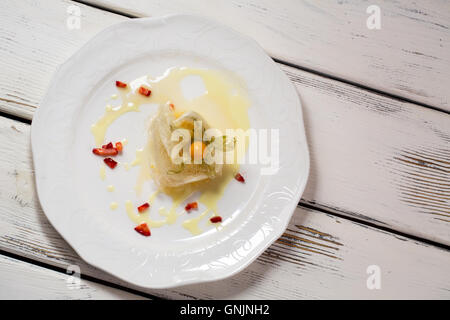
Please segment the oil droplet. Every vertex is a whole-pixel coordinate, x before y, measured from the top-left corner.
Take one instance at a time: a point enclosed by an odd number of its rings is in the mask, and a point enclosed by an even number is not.
[[[117,209],[118,207],[118,203],[116,202],[111,202],[110,205],[110,209],[113,210]]]
[[[100,174],[99,172],[101,180],[105,180],[106,176],[106,172],[105,167],[103,164],[100,168]]]
[[[108,185],[107,187],[107,191],[112,192],[116,189],[115,188],[114,185]]]
[[[132,166],[136,166],[141,164],[142,162],[143,152],[144,152],[143,148],[141,148],[136,150],[136,158],[132,161],[130,165]]]
[[[138,195],[141,193],[143,184],[147,181],[151,179],[150,164],[149,157],[150,159],[149,150],[149,143],[147,143],[145,147],[136,150],[136,158],[129,165],[133,167],[136,166],[140,166],[140,169],[135,187],[134,188]]]

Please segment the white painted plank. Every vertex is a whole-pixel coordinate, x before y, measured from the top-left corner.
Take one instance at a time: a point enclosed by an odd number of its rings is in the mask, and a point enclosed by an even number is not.
[[[357,218],[438,242],[450,244],[450,117],[446,114],[399,101],[289,67],[280,65],[298,89],[303,105],[308,140],[311,152],[311,171],[307,188],[303,197],[303,201],[334,211],[344,212]],[[4,109],[16,114],[23,102],[27,104],[19,115],[31,117],[33,108],[37,106],[45,90],[50,76],[59,64],[103,27],[126,18],[81,5],[83,15],[81,31],[67,30],[63,17],[67,7],[73,3],[65,1],[35,2],[30,0],[19,2],[1,2],[8,5],[4,14],[8,25],[0,23],[4,31],[0,34],[14,33],[16,41],[5,41],[9,53],[0,64],[7,71],[0,74],[0,96],[14,101],[6,103],[0,99],[0,104]],[[27,50],[36,52],[22,55],[24,43],[34,45]],[[42,42],[32,42],[40,36]],[[28,91],[23,88],[34,88]]]
[[[285,234],[256,261],[242,272],[232,278],[212,283],[186,286],[169,290],[144,290],[151,294],[169,298],[240,299],[250,299],[355,298],[423,298],[450,299],[450,276],[447,269],[450,264],[450,251],[421,243],[313,210],[297,208]],[[79,265],[83,274],[127,286],[118,280],[84,263],[51,226],[41,210],[36,196],[29,143],[30,125],[0,117],[0,144],[3,148],[0,163],[0,249],[2,250],[64,268],[68,265]],[[366,270],[369,265],[378,265],[381,270],[381,290],[369,290],[366,286],[367,275]]]
[[[206,16],[221,22],[257,40],[266,51],[275,58],[386,92],[450,111],[450,94],[446,85],[450,76],[450,3],[446,0],[429,1],[425,0],[411,2],[407,0],[370,2],[355,0],[346,1],[248,0],[225,1],[181,0],[88,0],[83,2],[99,5],[136,16],[156,16],[173,13],[192,13]],[[370,5],[378,5],[381,11],[381,30],[369,30],[366,25],[369,14],[365,12]]]
[[[75,4],[70,1],[61,0],[55,1],[41,1],[29,0],[23,1],[5,0],[0,2],[0,71],[0,111],[9,113],[29,119],[33,116],[29,111],[38,106],[43,96],[55,70],[61,64],[97,33],[112,24],[127,19],[121,16],[86,7],[81,10],[81,29],[67,29],[68,9]]]
[[[307,186],[302,198],[306,202],[333,211],[340,212],[373,223],[394,229],[409,234],[450,245],[450,115],[361,90],[352,86],[333,81],[288,67],[282,68],[296,85],[303,104],[306,129],[311,159],[311,171]]]
[[[39,266],[5,256],[0,255],[0,281],[1,285],[0,294],[0,300],[17,300],[40,299],[47,300],[61,300],[84,299],[105,300],[127,299],[139,300],[144,299],[140,296],[136,295],[87,280],[77,278],[71,280],[71,275],[59,272]]]

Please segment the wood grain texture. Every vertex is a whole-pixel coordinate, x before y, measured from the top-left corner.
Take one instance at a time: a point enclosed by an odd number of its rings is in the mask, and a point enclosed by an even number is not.
[[[450,3],[445,0],[428,1],[424,0],[411,2],[407,0],[366,2],[357,0],[339,1],[308,1],[285,0],[281,1],[261,0],[211,1],[193,0],[189,1],[177,0],[86,0],[82,2],[98,5],[136,16],[156,16],[174,13],[188,13],[199,14],[221,22],[257,40],[272,57],[303,67],[399,96],[450,111],[450,94],[445,85],[450,77]],[[381,11],[381,30],[371,30],[367,28],[366,21],[369,15],[366,11],[369,5],[378,5]]]
[[[68,281],[71,274],[66,274],[32,264],[8,257],[0,255],[0,281],[1,285],[0,294],[0,299],[5,300],[5,299],[12,300],[18,299],[23,300],[34,299],[58,300],[87,299],[99,300],[126,299],[143,299],[142,297],[135,295],[90,281],[81,279],[79,283]]]
[[[317,211],[298,207],[285,233],[269,249],[247,268],[237,275],[225,280],[204,284],[186,286],[169,290],[144,290],[150,294],[168,298],[241,299],[264,299],[375,298],[423,298],[450,299],[450,278],[447,271],[450,260],[450,251],[442,249]],[[0,250],[5,251],[63,268],[74,264],[79,266],[82,274],[126,286],[130,286],[87,264],[74,252],[49,223],[39,205],[36,195],[30,150],[30,125],[0,117],[0,143],[2,150],[0,170]],[[381,270],[381,290],[368,290],[366,286],[368,276],[366,272],[368,265],[378,265]]]
[[[311,156],[311,171],[307,188],[303,196],[304,202],[332,211],[347,214],[356,218],[420,237],[450,245],[450,180],[449,171],[450,151],[450,115],[400,101],[346,84],[280,64],[282,69],[296,86],[303,104],[306,130]],[[81,30],[68,30],[65,24],[66,10],[72,1],[37,2],[29,0],[20,2],[5,1],[1,3],[6,10],[2,12],[6,20],[0,20],[2,34],[14,33],[12,40],[6,42],[9,54],[0,62],[7,72],[0,74],[0,96],[11,100],[7,103],[0,99],[0,104],[9,112],[30,118],[45,91],[50,77],[59,63],[63,63],[74,51],[102,28],[128,18],[86,6],[80,5],[83,17]],[[38,37],[45,46],[36,41],[32,47],[23,48],[23,43],[30,43]]]
[[[361,90],[353,86],[344,84],[288,67],[282,67],[297,87],[304,109],[305,123],[311,157],[311,172],[302,201],[334,212],[338,212],[382,226],[450,245],[450,118],[448,114],[392,99],[388,97]]]
[[[1,54],[0,69],[0,111],[13,114],[28,119],[32,119],[32,110],[38,106],[57,67],[97,33],[112,24],[127,19],[121,16],[86,7],[81,12],[81,30],[67,28],[68,8],[75,4],[70,1],[40,1],[30,0],[22,1],[6,0],[0,2],[0,50]]]

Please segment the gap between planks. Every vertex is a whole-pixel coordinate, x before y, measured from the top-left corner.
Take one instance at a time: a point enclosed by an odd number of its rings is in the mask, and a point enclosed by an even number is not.
[[[397,95],[384,91],[371,87],[364,85],[360,83],[339,77],[323,72],[318,71],[276,58],[272,57],[275,62],[300,70],[325,78],[332,80],[341,82],[359,89],[369,92],[392,99],[401,102],[411,103],[422,107],[427,108],[448,114],[450,114],[450,109],[448,110],[434,106],[421,102]]]
[[[307,230],[300,230],[302,231],[295,230],[291,227],[283,236],[274,247],[274,249],[267,254],[269,257],[264,256],[260,259],[270,260],[271,257],[278,257],[279,261],[271,263],[278,263],[281,261],[285,261],[283,259],[296,261],[294,262],[305,265],[311,262],[306,261],[301,257],[293,257],[289,256],[286,259],[285,248],[280,249],[280,245],[285,244],[289,247],[297,248],[300,245],[305,252],[321,252],[321,255],[334,260],[339,260],[339,255],[333,254],[333,250],[334,251],[338,248],[338,244],[333,243],[324,248],[315,249],[311,249],[311,246],[315,244],[310,242],[318,242],[313,240],[304,241],[305,237],[302,235],[298,236],[296,232],[304,232]],[[316,233],[317,237],[322,236],[326,239],[327,235],[320,232]],[[302,244],[296,243],[296,239],[300,242],[305,242],[308,244]],[[261,275],[255,275],[252,277],[261,277]],[[339,242],[335,240],[331,240],[329,241]],[[343,220],[347,220],[345,217]],[[357,223],[361,224],[360,222]]]
[[[415,241],[441,248],[442,249],[450,251],[450,245],[449,245],[435,241],[405,233],[399,231],[379,224],[373,223],[367,220],[360,220],[353,216],[349,215],[344,215],[337,210],[333,210],[317,204],[309,202],[306,200],[301,199],[298,206],[310,209],[319,211],[330,215],[349,220],[361,225],[374,228],[405,238]]]
[[[161,298],[142,291],[137,290],[129,287],[126,287],[116,283],[98,278],[82,273],[80,275],[80,279],[99,284],[126,292],[149,299],[154,300],[160,300]],[[0,257],[2,256],[6,257],[37,266],[57,272],[68,276],[67,269],[43,262],[35,259],[30,258],[7,251],[0,249]]]
[[[277,63],[281,64],[301,70],[307,72],[332,80],[339,81],[346,84],[354,86],[360,89],[381,95],[385,96],[392,99],[403,102],[412,103],[425,108],[428,108],[450,114],[450,108],[449,110],[428,104],[422,102],[397,95],[371,87],[362,84],[357,82],[353,81],[324,72],[301,66],[292,62],[286,61],[280,58],[272,57],[271,58]],[[136,15],[122,11],[118,9],[114,9],[105,5],[97,4],[92,2],[80,0],[72,0],[75,2],[101,10],[133,19],[138,18],[142,18],[142,16]]]
[[[369,222],[366,218],[366,220],[357,219],[355,216],[349,215],[350,214],[345,215],[339,212],[339,210],[334,210],[307,200],[302,198],[298,204],[298,206],[318,211],[326,214],[333,215],[340,218],[349,220],[362,225],[369,227],[375,228],[394,234],[398,236],[407,238],[411,240],[422,242],[426,244],[441,248],[443,249],[450,250],[450,245],[448,245],[434,241],[428,239],[415,236],[410,234],[404,233],[394,229],[386,227],[382,225]],[[31,121],[27,119],[22,118],[9,114],[5,114],[0,111],[0,116],[5,118],[31,125]],[[2,253],[0,249],[0,254]]]
[[[373,88],[380,92],[389,92],[395,97],[403,97],[402,101],[420,101],[421,105],[449,111],[448,97],[443,85],[450,70],[445,49],[450,43],[447,21],[448,16],[447,3],[441,1],[431,4],[425,0],[414,3],[403,0],[398,2],[380,1],[381,12],[383,23],[381,30],[368,30],[365,26],[367,4],[356,1],[351,1],[332,3],[301,3],[289,1],[278,3],[267,1],[240,0],[228,3],[213,1],[205,5],[197,1],[188,4],[177,0],[169,2],[155,0],[151,2],[115,0],[79,0],[78,2],[128,17],[140,17],[159,16],[172,13],[198,14],[221,22],[257,40],[270,55],[294,67],[302,66],[304,70],[318,70],[336,79]],[[319,21],[315,28],[310,28]]]
[[[430,169],[422,165],[424,159],[420,159],[413,165],[404,166],[402,160],[405,155],[405,142],[411,143],[408,150],[418,151],[422,145],[427,145],[428,149],[424,157],[435,156],[435,152],[446,145],[447,114],[441,117],[439,112],[411,104],[397,101],[335,81],[283,65],[279,65],[301,93],[300,98],[304,104],[304,112],[312,160],[312,173],[304,197],[309,203],[327,210],[386,227],[405,233],[428,238],[434,241],[449,243],[445,217],[441,216],[430,217],[442,209],[435,207],[434,201],[442,200],[440,195],[435,195],[433,200],[416,199],[415,203],[410,203],[403,189],[408,186],[407,192],[425,184],[428,195],[442,184],[429,174]],[[89,32],[98,32],[105,25],[123,20],[124,18],[90,8],[85,8],[84,39],[77,39],[74,33],[69,39],[75,41],[70,50],[75,50],[78,44],[88,40]],[[67,34],[58,29],[65,27],[62,21],[48,21],[47,27],[52,27],[43,34],[53,31],[47,39],[50,44],[52,40],[65,38]],[[43,66],[30,66],[37,68],[39,78],[51,73],[51,61],[58,61],[64,58],[64,54],[60,54],[45,62],[45,73],[40,73]],[[21,100],[37,105],[45,86],[41,86]],[[363,169],[371,175],[363,178],[352,173],[354,166]],[[370,195],[378,184],[381,188],[380,193],[387,206],[378,199]],[[395,142],[385,143],[386,137],[381,137],[378,131],[386,131]],[[58,12],[72,1],[62,1],[59,6],[51,6]],[[6,96],[17,97],[22,91],[16,89],[11,92],[7,91]],[[336,149],[335,145],[343,139],[350,145]],[[362,145],[359,140],[351,139],[356,135],[361,135],[367,139]],[[411,181],[399,183],[396,189],[389,186],[401,179],[406,179]],[[351,123],[353,118],[361,119],[362,125]],[[339,171],[344,171],[348,181],[343,180]],[[353,199],[346,198],[349,193],[355,194]],[[382,211],[396,212],[396,217]],[[331,134],[333,143],[326,143]],[[431,219],[441,220],[440,226]],[[356,154],[352,149],[357,147],[360,151]],[[351,163],[351,171],[345,163]],[[342,189],[346,191],[339,193],[336,189]],[[344,160],[332,160],[337,157]],[[381,172],[383,178],[378,180]],[[40,25],[33,25],[34,29]],[[28,113],[31,120],[32,113]]]
[[[35,263],[35,260],[24,259],[20,256],[0,251],[0,281],[2,284],[2,290],[0,290],[0,299],[15,300],[43,299],[72,300],[84,299],[105,300],[117,299],[124,300],[141,300],[149,298],[138,292],[133,292],[117,289],[117,286],[112,286],[107,283],[94,282],[83,277],[78,278],[80,282],[74,282],[76,275],[72,272],[68,273],[64,273],[39,263]]]
[[[317,210],[297,207],[289,226],[282,236],[250,266],[237,275],[226,280],[165,290],[142,290],[152,295],[173,298],[282,298],[379,297],[430,297],[445,298],[448,294],[447,289],[450,285],[444,268],[450,261],[450,255],[448,251],[358,223],[323,213]],[[5,206],[0,212],[3,222],[0,227],[0,241],[2,250],[25,256],[63,269],[68,265],[78,264],[83,274],[124,286],[128,285],[88,265],[79,257],[50,225],[39,205],[32,181],[33,173],[29,151],[30,126],[15,121],[0,118],[2,137],[5,148],[4,184],[0,194]],[[366,266],[377,262],[385,271],[386,291],[376,293],[366,289]]]

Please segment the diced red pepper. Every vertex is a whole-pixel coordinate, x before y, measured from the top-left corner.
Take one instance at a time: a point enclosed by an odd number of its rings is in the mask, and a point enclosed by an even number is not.
[[[123,82],[119,81],[116,81],[116,86],[120,88],[126,88],[127,86],[127,84]]]
[[[148,89],[142,86],[141,86],[138,91],[141,95],[148,96],[146,97],[150,96],[151,92],[152,91]]]
[[[102,148],[107,149],[111,149],[115,147],[113,145],[112,142],[109,142],[108,144],[102,146]]]
[[[235,179],[240,182],[243,183],[245,183],[245,180],[243,176],[239,173],[238,173],[235,175]]]
[[[197,209],[198,207],[198,203],[196,202],[190,202],[192,203],[188,203],[185,207],[185,210],[188,211],[192,210],[193,209]]]
[[[137,232],[145,236],[150,236],[151,234],[150,229],[149,229],[147,224],[146,223],[142,223],[134,228]]]
[[[123,148],[123,146],[122,142],[116,142],[115,146],[118,151],[118,152],[122,152]]]
[[[141,213],[145,211],[150,207],[149,203],[145,203],[143,204],[137,208],[140,214]]]
[[[175,108],[174,104],[172,103],[170,103],[169,106],[171,110],[174,110]]]
[[[222,217],[220,216],[215,216],[211,218],[210,219],[211,223],[217,223],[222,222]]]
[[[114,169],[117,165],[118,163],[114,160],[113,159],[108,157],[104,159],[104,163],[112,169]]]
[[[95,148],[92,150],[94,154],[101,156],[114,156],[118,154],[118,150],[115,148]]]

